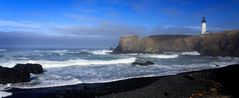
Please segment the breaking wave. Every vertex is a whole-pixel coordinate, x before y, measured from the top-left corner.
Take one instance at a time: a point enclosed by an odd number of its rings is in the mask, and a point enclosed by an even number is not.
[[[192,51],[190,52],[185,52],[179,53],[182,55],[199,55],[201,54],[196,51]]]
[[[60,54],[69,53],[87,53],[99,55],[105,55],[109,54],[114,50],[105,50],[107,49],[99,50],[93,50],[84,49],[80,50],[71,51],[67,50],[34,50],[34,52],[49,53],[56,53]]]
[[[62,67],[73,66],[77,65],[79,66],[96,65],[103,65],[120,64],[127,64],[135,62],[136,58],[132,57],[130,58],[119,59],[109,60],[92,60],[78,59],[72,60],[60,61],[44,60],[21,60],[15,61],[17,60],[10,61],[0,64],[1,65],[5,67],[12,67],[18,63],[35,63],[42,64],[43,68],[53,68]]]
[[[166,59],[171,58],[176,58],[180,55],[172,54],[173,55],[162,54],[147,54],[149,55],[145,55],[145,57],[156,58]]]
[[[33,52],[46,53],[55,53],[61,55],[63,55],[67,53],[81,53],[81,51],[76,51],[62,50],[34,50]]]
[[[112,52],[114,51],[112,50],[95,50],[88,52],[94,54],[99,55],[106,55],[111,53]]]
[[[35,50],[32,52],[42,52],[55,53],[65,53],[69,51],[67,50]]]

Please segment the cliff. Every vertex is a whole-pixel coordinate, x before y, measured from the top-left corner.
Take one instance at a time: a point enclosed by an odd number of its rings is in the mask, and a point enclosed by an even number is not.
[[[148,36],[143,38],[139,38],[137,35],[127,36],[121,37],[120,40],[118,47],[115,49],[113,53],[156,53],[173,52],[194,51],[198,51],[201,55],[214,56],[235,56],[239,57],[239,30],[233,30],[231,31],[226,31],[217,33],[213,33],[205,35],[192,36],[188,35],[158,35]]]

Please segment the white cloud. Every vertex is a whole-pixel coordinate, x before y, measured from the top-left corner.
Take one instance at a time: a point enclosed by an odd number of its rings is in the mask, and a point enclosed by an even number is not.
[[[17,34],[21,34],[19,33],[25,34],[29,33],[31,35],[38,34],[36,35],[51,36],[55,36],[53,37],[62,36],[83,38],[119,38],[120,36],[132,34],[140,35],[140,36],[156,34],[199,34],[200,32],[201,27],[199,26],[184,26],[166,25],[156,26],[149,30],[146,28],[142,26],[131,25],[125,24],[120,24],[112,22],[97,22],[96,24],[92,25],[75,25],[77,24],[71,25],[68,24],[64,25],[54,23],[46,24],[35,23],[28,21],[19,21],[21,22],[12,21],[0,20],[0,31],[7,32],[17,32]],[[208,31],[215,32],[213,31],[218,31],[229,30],[229,28],[213,27],[208,27]]]
[[[35,29],[40,28],[40,25],[34,24],[30,22],[22,21],[22,22],[8,21],[4,20],[0,20],[0,26],[3,27],[10,27],[23,28],[37,28]]]
[[[60,34],[57,34],[53,29],[53,28],[58,25],[56,25],[51,23],[47,24],[42,24],[29,21],[14,21],[4,20],[0,20],[0,31],[7,32],[16,32],[18,34],[22,34],[20,33],[24,34],[31,33],[31,35],[35,34],[42,35],[53,35],[55,36]]]
[[[122,35],[129,34],[136,34],[141,35],[145,32],[146,32],[144,27],[138,26],[134,26],[123,24],[107,23],[102,23],[92,26],[71,26],[65,27],[55,28],[55,30],[62,33],[63,34],[74,34],[76,36],[86,36],[90,35],[92,36],[94,35],[98,37],[103,37],[116,36],[118,37]]]

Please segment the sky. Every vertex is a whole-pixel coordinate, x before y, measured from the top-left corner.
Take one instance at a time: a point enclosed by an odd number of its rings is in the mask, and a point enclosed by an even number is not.
[[[0,48],[8,47],[31,48],[103,48],[116,47],[118,43],[120,36],[132,35],[144,36],[162,34],[177,34],[196,35],[200,34],[201,22],[202,17],[205,16],[207,21],[208,31],[214,32],[218,32],[226,30],[232,30],[239,29],[239,6],[239,0],[0,0]]]

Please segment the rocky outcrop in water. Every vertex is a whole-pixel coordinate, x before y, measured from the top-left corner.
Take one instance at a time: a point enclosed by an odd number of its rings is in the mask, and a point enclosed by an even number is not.
[[[153,65],[154,63],[154,62],[142,59],[136,59],[136,61],[131,64],[133,65],[146,66]]]
[[[218,33],[214,33],[203,35],[194,36],[188,35],[158,35],[148,36],[143,38],[139,38],[139,37],[135,35],[121,37],[120,40],[118,47],[112,52],[115,53],[154,53],[175,52],[194,51],[198,51],[201,55],[214,56],[234,56],[238,57],[239,55],[239,30],[235,30],[231,31],[226,31]]]
[[[25,69],[30,73],[36,74],[40,74],[44,72],[43,71],[42,65],[38,64],[33,64],[27,63],[29,64],[18,64],[13,67],[16,69]]]
[[[18,64],[13,67],[14,68],[10,68],[2,67],[0,65],[0,84],[13,83],[23,82],[27,82],[30,81],[30,73],[37,74],[43,73],[43,69],[41,65],[39,64]]]
[[[30,73],[25,69],[21,69],[9,68],[1,67],[0,65],[0,84],[13,83],[23,82],[27,82],[30,81]]]

